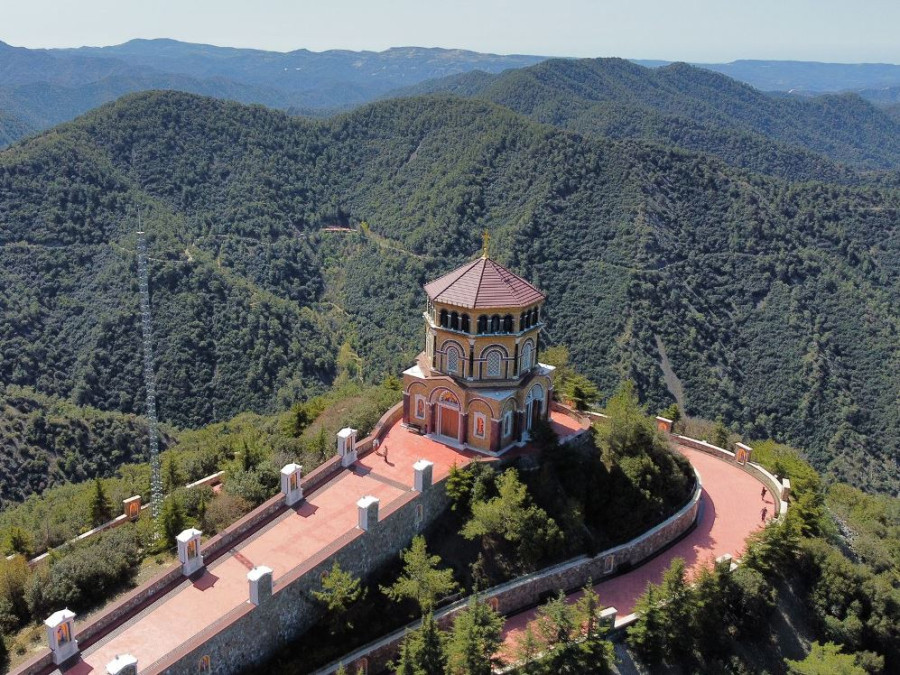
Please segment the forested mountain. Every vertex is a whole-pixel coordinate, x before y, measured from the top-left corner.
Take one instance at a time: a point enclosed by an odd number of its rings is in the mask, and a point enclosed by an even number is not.
[[[146,421],[133,415],[77,407],[69,403],[24,389],[0,386],[0,507],[6,507],[11,501],[20,501],[31,494],[39,494],[53,485],[112,475],[123,463],[146,461],[149,453]],[[166,448],[171,439],[163,433],[161,447]]]
[[[19,117],[10,113],[0,110],[0,148],[4,147],[9,144],[27,135],[36,129]]]
[[[149,72],[135,72],[127,75],[111,75],[96,81],[69,86],[45,82],[37,82],[12,86],[0,86],[0,117],[3,110],[15,111],[20,124],[5,135],[0,135],[0,147],[7,145],[35,130],[45,129],[70,120],[85,112],[129,93],[151,90],[174,90],[248,103],[260,103],[277,108],[288,108],[293,99],[279,91],[237,83],[221,78],[199,79],[181,75]]]
[[[345,108],[371,100],[391,89],[476,68],[492,73],[539,62],[543,57],[491,55],[461,50],[414,48],[395,48],[380,52],[329,51],[318,53],[302,50],[287,53],[208,46],[162,39],[158,40],[135,40],[112,47],[67,49],[30,49],[14,47],[0,42],[0,148],[30,133],[68,120],[128,93],[157,89],[175,90],[308,113]],[[7,116],[15,117],[24,124],[15,126],[3,123]]]
[[[713,154],[733,165],[794,180],[856,181],[855,175],[840,164],[860,169],[897,170],[900,166],[900,125],[881,110],[854,95],[833,95],[811,98],[770,96],[719,74],[680,63],[651,70],[622,59],[554,60],[497,75],[470,73],[424,83],[397,93],[414,95],[441,91],[500,103],[535,120],[583,133],[613,138],[638,138],[674,147]]]
[[[176,93],[135,94],[0,153],[0,313],[0,381],[27,385],[101,408],[128,412],[142,410],[134,235],[138,209],[150,237],[161,416],[176,425],[193,426],[247,409],[267,410],[323,388],[333,379],[338,359],[357,362],[362,376],[375,381],[408,365],[421,346],[422,283],[477,253],[483,228],[491,230],[495,257],[548,292],[546,342],[568,344],[574,362],[609,394],[621,378],[633,378],[651,408],[663,407],[682,386],[686,411],[712,418],[720,414],[749,437],[775,436],[807,448],[817,465],[877,489],[896,490],[900,480],[897,468],[900,274],[900,190],[786,182],[727,168],[719,162],[637,141],[589,140],[539,124],[488,102],[436,97],[388,101],[325,121],[295,119],[277,112]],[[356,225],[366,222],[355,234],[322,231],[328,225]]]

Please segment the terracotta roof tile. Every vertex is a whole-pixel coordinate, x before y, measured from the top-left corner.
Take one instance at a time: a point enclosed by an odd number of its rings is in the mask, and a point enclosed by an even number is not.
[[[428,296],[434,301],[469,308],[486,308],[523,307],[545,300],[545,295],[531,284],[489,258],[480,258],[426,284],[424,288]]]

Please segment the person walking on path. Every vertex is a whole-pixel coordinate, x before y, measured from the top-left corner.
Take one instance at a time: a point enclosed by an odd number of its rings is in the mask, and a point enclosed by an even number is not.
[[[767,490],[765,486],[762,487],[761,496],[761,498],[764,502],[767,492]]]
[[[767,515],[768,512],[767,507],[764,506],[761,511],[761,522],[765,523]]]
[[[383,447],[383,452],[382,452],[385,463],[388,463],[388,448],[386,444]]]

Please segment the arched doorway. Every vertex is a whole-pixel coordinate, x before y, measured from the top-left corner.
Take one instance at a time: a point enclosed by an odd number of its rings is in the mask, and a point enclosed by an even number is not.
[[[459,437],[460,411],[460,406],[458,398],[451,392],[447,390],[440,391],[438,399],[436,427],[438,435],[456,442]]]
[[[526,430],[530,432],[532,429],[543,417],[544,391],[541,385],[535,384],[529,392],[526,399],[526,411],[525,420]]]

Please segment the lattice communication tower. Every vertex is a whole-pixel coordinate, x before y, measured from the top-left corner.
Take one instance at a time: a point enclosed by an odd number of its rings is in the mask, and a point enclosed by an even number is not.
[[[154,371],[154,357],[148,281],[148,264],[146,243],[143,231],[138,231],[138,266],[142,320],[144,376],[146,389],[146,411],[148,422],[151,470],[151,512],[154,519],[159,518],[163,497],[158,443],[155,376]]]

